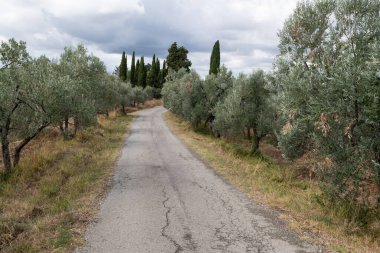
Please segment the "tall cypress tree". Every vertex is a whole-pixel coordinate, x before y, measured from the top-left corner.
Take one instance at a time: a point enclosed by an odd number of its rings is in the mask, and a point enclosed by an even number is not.
[[[220,47],[219,40],[217,40],[214,45],[212,51],[210,59],[210,65],[209,74],[216,74],[219,72],[220,66]]]
[[[140,60],[138,59],[136,63],[136,67],[134,76],[135,84],[132,86],[136,86],[138,83],[138,77],[140,66]]]
[[[147,77],[146,81],[148,86],[154,87],[155,85],[156,75],[155,77],[156,71],[156,60],[155,55],[154,53],[152,60],[151,68],[150,69],[148,73],[147,72]]]
[[[145,88],[147,85],[147,76],[149,69],[149,64],[145,65],[144,65],[143,80],[143,87]]]
[[[154,87],[159,88],[161,88],[160,81],[160,62],[158,58],[157,57],[155,64],[155,75],[154,73],[155,78]]]
[[[142,56],[139,63],[139,66],[137,78],[137,86],[144,87],[146,86],[146,74],[145,76],[146,69],[145,71],[144,57]]]
[[[126,81],[127,77],[127,61],[125,51],[123,51],[122,56],[121,62],[119,68],[119,77],[122,81]]]
[[[135,86],[136,82],[136,77],[135,79],[136,74],[135,71],[136,73],[135,57],[135,51],[133,51],[132,57],[131,68],[130,79],[133,86]]]
[[[167,75],[168,71],[167,70],[166,64],[166,60],[163,61],[163,66],[160,72],[160,85],[162,88],[163,84],[164,82],[165,84],[165,79]]]
[[[154,53],[152,60],[152,67],[155,63],[156,57]]]

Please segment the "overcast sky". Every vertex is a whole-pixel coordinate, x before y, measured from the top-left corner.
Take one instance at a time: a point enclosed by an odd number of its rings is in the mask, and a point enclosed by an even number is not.
[[[103,60],[110,72],[120,63],[121,53],[124,49],[128,55],[128,64],[130,64],[132,51],[135,50],[138,56],[145,55],[148,63],[154,53],[162,60],[167,56],[167,49],[175,41],[189,50],[189,59],[193,62],[192,67],[203,76],[208,72],[211,48],[216,40],[220,40],[221,48],[221,62],[235,73],[243,72],[248,73],[254,69],[261,68],[267,70],[271,68],[273,59],[278,52],[277,47],[278,42],[277,33],[281,28],[284,21],[292,12],[298,0],[140,0],[37,0],[0,0],[0,40],[6,40],[12,37],[26,41],[29,52],[34,56],[44,54],[50,57],[58,57],[65,46],[74,46],[80,42],[84,43],[90,51]]]

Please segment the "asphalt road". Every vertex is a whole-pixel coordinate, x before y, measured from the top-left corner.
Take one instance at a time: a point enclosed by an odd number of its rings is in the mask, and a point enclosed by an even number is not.
[[[242,193],[227,183],[217,175],[173,135],[165,124],[162,114],[166,111],[162,106],[142,111],[132,125],[130,134],[124,146],[115,171],[112,188],[102,204],[96,221],[89,227],[86,237],[88,245],[76,251],[96,253],[129,252],[133,253],[148,252],[156,253],[197,252],[297,252],[321,252],[318,247],[303,241],[280,220],[277,212],[258,204],[253,203]]]

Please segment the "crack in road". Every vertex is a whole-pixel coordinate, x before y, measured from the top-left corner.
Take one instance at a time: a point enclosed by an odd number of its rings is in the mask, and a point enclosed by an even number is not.
[[[166,233],[166,229],[170,226],[170,222],[169,215],[171,211],[171,207],[170,207],[165,204],[169,201],[169,197],[167,197],[167,194],[164,187],[163,190],[164,200],[162,203],[165,209],[166,209],[165,216],[166,222],[164,226],[162,227],[161,231],[161,235],[170,241],[175,247],[176,248],[175,253],[179,253],[179,252],[183,251],[183,250],[182,246],[177,243],[173,238]]]
[[[86,234],[88,245],[78,250],[78,253],[123,253],[127,251],[139,253],[156,252],[180,253],[189,252],[224,252],[228,253],[247,252],[261,253],[274,252],[289,253],[302,252],[313,253],[320,252],[317,247],[301,240],[297,234],[287,229],[286,224],[279,219],[277,212],[263,206],[252,203],[247,197],[230,185],[186,148],[168,128],[162,118],[163,108],[156,108],[141,112],[139,117],[133,122],[130,134],[118,162],[110,191],[102,204],[97,221]]]

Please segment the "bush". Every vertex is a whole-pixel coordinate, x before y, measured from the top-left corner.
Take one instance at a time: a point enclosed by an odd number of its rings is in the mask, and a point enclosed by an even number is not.
[[[379,196],[378,203],[380,203],[380,103],[378,95],[380,91],[380,80],[377,76],[380,66],[380,35],[379,16],[380,2],[370,0],[348,1],[330,1],[301,2],[285,24],[280,33],[280,49],[281,53],[276,62],[275,73],[277,80],[279,108],[286,129],[280,137],[280,144],[289,158],[298,157],[308,151],[308,146],[316,149],[320,159],[328,158],[331,162],[320,167],[324,188],[335,197],[350,202],[363,202],[372,185],[377,184]]]

